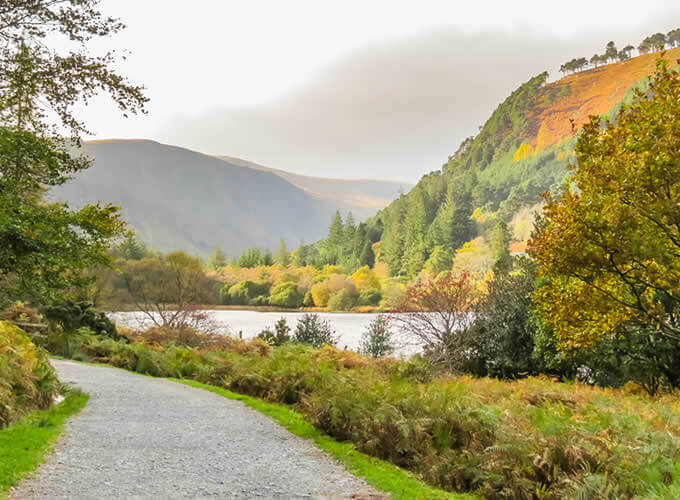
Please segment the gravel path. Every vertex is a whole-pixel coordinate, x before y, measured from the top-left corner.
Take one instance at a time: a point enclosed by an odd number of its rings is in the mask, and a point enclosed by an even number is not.
[[[340,465],[307,441],[293,435],[267,417],[238,402],[207,391],[193,388],[171,381],[140,376],[114,368],[98,367],[65,361],[53,361],[62,381],[78,387],[91,395],[84,411],[69,421],[62,437],[47,460],[32,477],[26,480],[11,494],[11,498],[187,498],[382,498],[361,480],[351,475]]]

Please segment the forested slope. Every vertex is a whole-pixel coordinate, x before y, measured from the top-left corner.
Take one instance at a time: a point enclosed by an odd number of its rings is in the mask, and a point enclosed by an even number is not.
[[[622,105],[631,99],[634,87],[644,87],[647,78],[654,70],[658,53],[651,53],[567,76],[553,83],[547,83],[548,74],[544,73],[529,79],[498,106],[476,136],[467,138],[441,168],[424,176],[408,194],[402,196],[361,227],[360,232],[368,242],[381,241],[376,247],[378,258],[387,264],[391,275],[415,276],[424,268],[434,272],[450,269],[452,258],[454,267],[483,272],[492,259],[490,255],[510,247],[521,251],[531,231],[533,207],[540,202],[540,194],[547,191],[559,191],[565,182],[578,128],[591,114],[615,117]],[[346,254],[364,247],[365,242],[358,241],[339,249],[339,262],[352,260]],[[665,57],[674,63],[680,58],[680,47],[666,51]],[[328,243],[320,251],[328,251]]]

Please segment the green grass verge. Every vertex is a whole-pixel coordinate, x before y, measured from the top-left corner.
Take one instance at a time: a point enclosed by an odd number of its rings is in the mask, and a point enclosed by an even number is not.
[[[17,485],[22,478],[36,469],[43,460],[46,453],[55,442],[60,434],[67,419],[80,411],[87,403],[89,396],[80,392],[74,391],[68,393],[65,400],[47,410],[34,412],[27,415],[16,424],[0,431],[0,499],[6,498],[10,488]]]
[[[360,477],[377,489],[391,494],[391,499],[471,499],[476,497],[470,495],[456,494],[432,487],[418,480],[407,472],[389,463],[357,451],[352,443],[341,443],[322,433],[304,419],[302,415],[281,404],[270,403],[217,387],[183,379],[171,379],[193,387],[207,390],[227,398],[241,401],[259,412],[268,416],[292,433],[303,438],[312,440],[316,446],[331,455],[345,466],[348,471]]]

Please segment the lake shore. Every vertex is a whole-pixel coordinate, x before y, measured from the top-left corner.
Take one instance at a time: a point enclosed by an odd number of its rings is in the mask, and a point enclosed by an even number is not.
[[[226,305],[204,304],[195,304],[194,307],[201,310],[228,311],[246,311],[261,312],[265,313],[270,312],[290,313],[303,312],[311,312],[322,313],[373,314],[387,311],[374,306],[360,306],[348,311],[338,311],[330,310],[326,307],[312,307],[290,308],[285,308],[273,306]],[[139,312],[139,307],[134,304],[125,304],[113,309],[108,308],[104,310],[109,313],[122,312]],[[168,305],[168,310],[176,309],[175,305]]]

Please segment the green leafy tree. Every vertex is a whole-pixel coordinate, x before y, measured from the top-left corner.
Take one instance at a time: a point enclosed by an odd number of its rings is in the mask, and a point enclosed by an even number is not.
[[[216,302],[216,287],[214,282],[205,276],[200,259],[192,257],[183,252],[174,252],[164,257],[156,259],[147,258],[142,260],[125,262],[121,269],[124,282],[130,296],[147,320],[160,327],[180,328],[184,327],[201,328],[209,327],[209,319],[198,305]]]
[[[123,28],[122,24],[101,14],[95,1],[66,0],[57,2],[18,0],[9,0],[0,10],[0,128],[0,261],[0,288],[6,293],[38,297],[57,296],[66,288],[83,284],[84,269],[110,264],[111,258],[106,251],[125,232],[117,207],[88,205],[79,210],[71,210],[64,204],[45,203],[42,199],[43,188],[65,184],[70,175],[89,166],[89,159],[73,152],[73,144],[79,144],[79,135],[86,130],[85,125],[73,112],[74,107],[101,92],[108,94],[124,112],[139,112],[146,101],[141,88],[133,86],[111,69],[115,60],[112,54],[97,57],[90,54],[88,48],[92,39],[111,36]],[[68,54],[54,50],[59,39],[71,41]],[[69,141],[60,136],[63,130],[70,134]]]
[[[539,275],[547,281],[534,296],[545,317],[565,347],[582,348],[616,336],[629,336],[641,331],[653,338],[676,342],[680,340],[680,80],[676,71],[669,70],[666,60],[657,61],[657,72],[650,80],[648,92],[636,91],[632,104],[622,109],[615,124],[595,117],[585,126],[576,146],[577,164],[571,166],[573,173],[572,185],[560,199],[547,198],[544,217],[529,247],[538,264]]]

